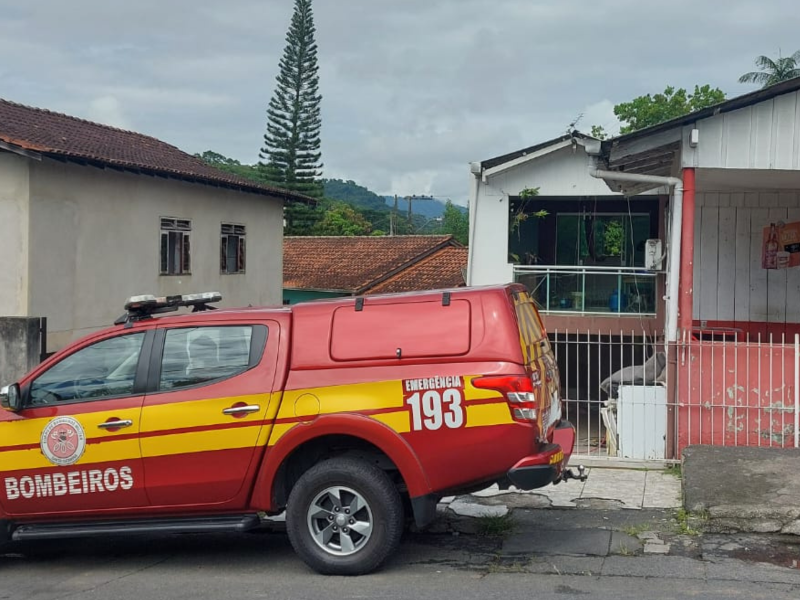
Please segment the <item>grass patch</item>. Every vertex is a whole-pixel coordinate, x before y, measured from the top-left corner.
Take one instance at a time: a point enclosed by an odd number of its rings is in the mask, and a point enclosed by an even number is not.
[[[626,544],[622,543],[621,543],[617,549],[617,554],[623,556],[632,556],[635,554],[634,551],[629,548]]]
[[[638,537],[642,533],[646,531],[652,531],[653,528],[651,524],[645,523],[635,525],[630,525],[623,528],[621,531],[632,537]]]
[[[478,535],[486,537],[497,537],[504,536],[512,532],[516,525],[510,512],[502,516],[490,515],[485,515],[477,517],[477,531]]]
[[[700,520],[704,520],[704,515],[693,515],[684,509],[682,508],[677,510],[675,515],[676,525],[676,530],[679,534],[695,536],[700,535],[702,532],[693,525]]]
[[[665,474],[672,475],[678,478],[682,478],[682,472],[680,464],[676,463],[664,469],[663,471]]]

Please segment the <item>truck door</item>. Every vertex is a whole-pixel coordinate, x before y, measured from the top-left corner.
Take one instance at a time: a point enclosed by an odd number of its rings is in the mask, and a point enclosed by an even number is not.
[[[243,504],[247,491],[244,484],[257,468],[256,449],[265,447],[280,399],[272,396],[279,345],[279,325],[275,322],[215,322],[205,319],[196,323],[160,327],[155,340],[150,377],[142,414],[142,449],[146,490],[152,506],[200,505],[226,503]]]
[[[147,351],[155,332],[151,330],[134,332],[93,340],[69,354],[23,386],[23,409],[0,422],[0,501],[6,513],[13,516],[59,514],[108,509],[135,508],[147,505],[138,436],[146,373]]]

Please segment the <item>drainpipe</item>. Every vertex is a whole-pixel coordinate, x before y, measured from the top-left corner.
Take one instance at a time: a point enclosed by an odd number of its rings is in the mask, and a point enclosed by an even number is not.
[[[687,234],[682,240],[681,256],[680,293],[680,330],[684,332],[692,331],[693,309],[693,274],[695,210],[695,168],[683,168],[684,194],[682,225],[681,230]]]
[[[467,287],[472,285],[474,265],[475,243],[475,231],[477,227],[478,197],[480,189],[482,166],[476,162],[470,164],[472,177],[470,188],[470,194],[468,202],[469,226],[468,249],[468,260],[466,282]]]
[[[667,319],[666,328],[666,341],[669,343],[678,341],[678,329],[679,287],[681,271],[681,241],[684,185],[682,179],[674,177],[667,177],[630,173],[602,170],[593,165],[589,169],[589,173],[592,177],[610,181],[641,183],[651,184],[655,187],[665,186],[674,187],[673,202],[671,213],[670,238],[668,245]]]

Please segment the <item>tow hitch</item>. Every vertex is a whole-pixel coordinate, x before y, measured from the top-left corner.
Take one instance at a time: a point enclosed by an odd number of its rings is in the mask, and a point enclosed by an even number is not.
[[[569,468],[563,470],[561,478],[562,481],[566,481],[570,479],[578,480],[582,482],[587,480],[588,476],[585,472],[585,467],[582,465],[577,465],[577,475]]]

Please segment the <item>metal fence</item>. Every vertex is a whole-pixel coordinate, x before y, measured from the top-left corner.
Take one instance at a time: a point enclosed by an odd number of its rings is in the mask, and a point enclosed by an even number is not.
[[[785,336],[739,340],[723,334],[711,333],[682,339],[677,345],[676,383],[680,409],[677,414],[677,451],[690,444],[705,444],[735,446],[800,447],[800,335],[788,340]]]
[[[565,417],[575,425],[577,434],[575,453],[581,457],[648,460],[662,460],[667,458],[668,412],[666,387],[662,381],[663,373],[644,373],[644,365],[656,362],[665,363],[663,343],[641,331],[610,331],[606,332],[553,330],[550,334],[560,371]],[[628,377],[624,385],[607,380],[624,368]]]
[[[740,446],[800,447],[800,336],[790,340],[773,338],[750,340],[732,339],[724,333],[705,332],[686,337],[667,347],[661,337],[648,336],[644,331],[610,332],[554,330],[550,334],[560,371],[565,416],[577,429],[576,456],[617,460],[679,460],[682,449],[691,444]]]

